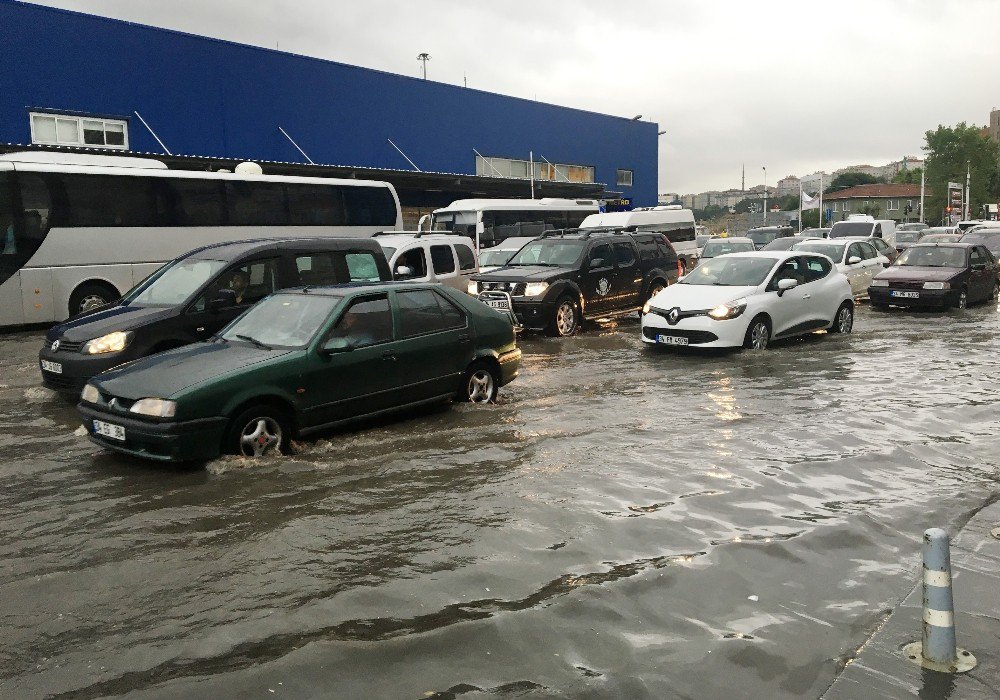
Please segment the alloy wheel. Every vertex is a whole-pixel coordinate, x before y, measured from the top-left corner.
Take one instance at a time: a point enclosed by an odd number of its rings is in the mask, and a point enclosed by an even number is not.
[[[751,332],[751,347],[756,350],[763,350],[767,348],[769,340],[769,330],[767,324],[762,321],[757,321],[753,326]]]
[[[962,309],[966,309],[968,304],[967,293],[965,290],[962,290],[958,299],[957,308]]]
[[[493,400],[494,392],[494,378],[491,372],[486,369],[482,368],[474,371],[469,377],[467,385],[467,395],[469,402],[478,403],[488,403]]]
[[[853,327],[854,316],[851,307],[844,305],[846,306],[842,306],[837,316],[837,328],[839,333],[846,334],[850,333]]]
[[[993,288],[991,299],[993,301],[997,301],[1000,296],[1000,281],[998,281]]]
[[[281,444],[283,435],[280,424],[274,419],[270,417],[259,417],[249,421],[242,430],[239,443],[241,452],[244,456],[260,457],[272,449],[277,450]]]
[[[576,326],[576,308],[572,301],[567,300],[561,303],[556,312],[556,330],[560,336],[566,336],[572,334]]]

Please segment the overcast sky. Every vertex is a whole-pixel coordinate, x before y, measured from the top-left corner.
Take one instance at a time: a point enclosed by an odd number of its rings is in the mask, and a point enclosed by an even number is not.
[[[788,174],[798,175],[860,163],[879,165],[910,155],[920,156],[925,130],[962,121],[986,125],[991,108],[1000,106],[1000,2],[996,0],[881,0],[824,2],[778,1],[773,2],[636,0],[618,3],[590,0],[514,0],[475,2],[468,0],[169,0],[44,0],[44,4],[247,43],[409,75],[418,75],[417,53],[429,52],[428,78],[460,85],[466,76],[470,87],[628,117],[638,114],[660,125],[659,190],[686,193],[740,186],[741,165],[746,164],[747,186],[762,183],[765,165],[769,184]]]

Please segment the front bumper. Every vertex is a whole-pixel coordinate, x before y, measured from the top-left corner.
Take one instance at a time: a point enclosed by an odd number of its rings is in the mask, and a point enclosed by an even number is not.
[[[218,457],[227,421],[224,417],[217,417],[178,422],[174,421],[155,421],[133,418],[109,411],[104,411],[92,405],[80,402],[77,408],[90,439],[100,446],[137,457],[164,462],[203,461]],[[123,427],[125,431],[125,441],[117,440],[96,434],[94,428],[94,419]]]
[[[661,335],[686,338],[688,347],[719,348],[742,347],[750,317],[745,313],[733,319],[719,321],[703,315],[680,319],[676,324],[672,325],[662,316],[652,312],[643,315],[641,323],[642,333],[642,341],[647,344],[668,347],[667,343],[658,343],[657,336]]]
[[[960,294],[960,289],[935,290],[917,289],[907,289],[888,287],[875,287],[871,286],[867,289],[870,303],[878,305],[891,305],[907,307],[944,308],[955,305]],[[918,293],[918,298],[891,296],[893,291],[899,292]]]
[[[523,298],[512,298],[512,304],[514,315],[519,325],[524,328],[534,330],[545,330],[550,324],[554,316],[556,301],[534,300],[530,301]]]
[[[93,355],[87,355],[77,351],[52,351],[48,343],[39,353],[39,369],[41,373],[42,383],[46,388],[62,393],[79,395],[83,388],[90,379],[100,373],[134,359],[128,346],[121,352]],[[55,373],[41,369],[41,360],[60,364],[63,372]]]
[[[500,386],[504,386],[514,380],[518,376],[521,360],[522,352],[518,347],[514,349],[500,354],[498,359],[500,366]]]

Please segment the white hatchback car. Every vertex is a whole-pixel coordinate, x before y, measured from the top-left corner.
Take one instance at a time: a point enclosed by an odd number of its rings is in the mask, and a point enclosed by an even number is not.
[[[869,241],[854,241],[847,239],[808,239],[792,245],[792,250],[811,252],[825,255],[833,260],[838,270],[846,276],[855,296],[866,296],[873,277],[890,264],[889,259],[880,254]]]
[[[803,251],[774,251],[729,254],[705,261],[676,284],[668,287],[651,298],[642,311],[642,339],[647,344],[675,346],[766,348],[771,340],[800,335],[823,329],[838,333],[850,333],[853,327],[854,303],[852,291],[845,275],[837,271],[828,257]]]

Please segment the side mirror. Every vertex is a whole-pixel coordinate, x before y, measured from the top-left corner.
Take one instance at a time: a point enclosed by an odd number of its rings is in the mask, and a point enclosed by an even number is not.
[[[354,342],[347,338],[330,338],[320,349],[320,354],[326,356],[352,351],[356,348]]]
[[[596,269],[605,266],[605,260],[602,258],[596,258],[591,260],[589,267],[591,269]]]
[[[782,296],[785,292],[794,288],[798,285],[798,280],[786,278],[779,280],[778,285],[778,297]]]
[[[237,299],[235,291],[230,289],[222,289],[217,292],[216,296],[210,299],[207,303],[207,310],[213,313],[217,313],[225,308],[237,306]]]
[[[398,265],[395,271],[396,278],[412,277],[414,273],[413,269],[405,265]]]
[[[858,264],[862,262],[862,258],[861,258],[857,256],[853,256],[848,259],[848,264],[853,265]]]

